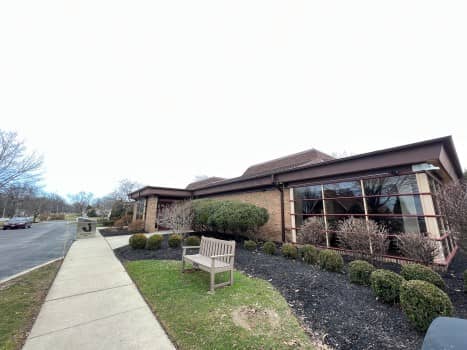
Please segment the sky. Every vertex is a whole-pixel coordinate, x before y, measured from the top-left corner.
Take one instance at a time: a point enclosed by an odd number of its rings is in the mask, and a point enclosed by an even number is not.
[[[30,148],[44,154],[43,182],[46,189],[64,195],[86,190],[100,197],[111,191],[120,179],[127,178],[149,185],[184,187],[198,175],[229,177],[239,176],[249,165],[312,148],[327,152],[356,154],[448,135],[453,136],[462,166],[467,167],[467,20],[467,1],[357,1],[239,0],[111,1],[95,0],[65,1],[0,1],[0,129],[16,131]]]

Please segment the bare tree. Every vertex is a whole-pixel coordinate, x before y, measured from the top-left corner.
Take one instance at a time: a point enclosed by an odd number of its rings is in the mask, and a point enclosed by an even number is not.
[[[326,246],[326,231],[325,224],[323,219],[319,217],[313,217],[306,220],[297,230],[297,236],[299,243],[303,244],[307,244],[318,245]]]
[[[81,215],[83,214],[85,210],[89,205],[93,196],[93,194],[88,192],[81,191],[81,192],[74,194],[68,195],[72,204]]]
[[[194,215],[193,208],[191,201],[179,201],[166,206],[162,207],[160,212],[158,216],[158,225],[168,227],[176,233],[182,233],[191,230]]]
[[[341,246],[346,249],[351,249],[354,254],[362,256],[370,256],[373,258],[377,258],[384,254],[387,250],[389,243],[386,236],[388,231],[385,228],[374,221],[350,217],[350,218],[340,222],[338,225],[338,238]]]
[[[115,189],[111,194],[110,196],[114,198],[116,200],[120,200],[125,202],[130,201],[129,194],[139,188],[143,187],[142,183],[132,181],[128,179],[123,179],[119,181],[118,185]]]
[[[449,226],[449,230],[460,247],[467,252],[467,183],[463,182],[457,182],[459,183],[444,184],[436,193],[435,199],[439,205],[440,209],[440,214],[444,215]]]
[[[17,133],[0,130],[0,192],[2,192],[12,185],[20,183],[35,182],[39,176],[39,171],[43,162],[42,157],[33,152],[28,154],[24,142],[18,139]]]
[[[398,236],[399,246],[401,252],[404,257],[410,258],[421,262],[427,265],[432,264],[439,252],[439,248],[438,243],[429,238],[417,233],[406,233]]]

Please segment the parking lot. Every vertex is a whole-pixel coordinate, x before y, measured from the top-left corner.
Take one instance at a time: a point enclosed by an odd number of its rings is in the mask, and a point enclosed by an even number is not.
[[[0,280],[56,258],[62,257],[71,244],[75,234],[76,228],[74,224],[69,224],[65,221],[34,223],[31,228],[24,229],[0,230]]]

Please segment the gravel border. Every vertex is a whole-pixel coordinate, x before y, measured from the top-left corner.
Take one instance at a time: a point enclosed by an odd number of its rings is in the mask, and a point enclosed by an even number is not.
[[[325,344],[337,349],[420,349],[425,335],[412,328],[398,305],[387,305],[376,300],[370,288],[349,283],[346,271],[342,273],[333,273],[325,271],[314,265],[309,265],[299,261],[287,259],[279,255],[270,256],[260,251],[247,251],[239,244],[236,250],[235,267],[249,275],[267,280],[283,295],[296,315],[310,333],[321,335]],[[462,267],[467,267],[467,255],[459,253],[451,265],[450,270],[442,275],[445,279],[448,293],[456,310],[456,316],[467,318],[467,295],[462,292]],[[117,256],[121,261],[151,259],[181,260],[181,248],[168,248],[165,241],[162,249],[153,251],[147,250],[134,250],[127,246],[114,250]],[[398,271],[401,267],[396,264],[383,264],[383,267]]]

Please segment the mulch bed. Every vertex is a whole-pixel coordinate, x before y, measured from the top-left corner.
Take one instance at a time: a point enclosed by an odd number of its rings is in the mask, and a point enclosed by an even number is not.
[[[349,282],[346,273],[332,273],[322,270],[316,266],[285,258],[279,255],[271,256],[258,251],[251,252],[244,249],[239,245],[236,250],[235,267],[249,275],[267,280],[281,292],[298,318],[302,320],[303,325],[314,334],[321,334],[325,343],[336,349],[420,349],[423,341],[424,334],[415,331],[410,325],[398,305],[387,305],[377,301],[369,287],[354,285]],[[459,252],[447,273],[443,273],[448,289],[447,291],[454,305],[458,317],[467,318],[467,296],[463,291],[462,271],[467,267],[467,256]],[[181,249],[168,248],[164,242],[163,248],[155,251],[143,250],[134,250],[127,246],[114,250],[120,260],[165,259],[181,260]],[[399,267],[395,264],[382,264],[382,267],[397,271]]]

